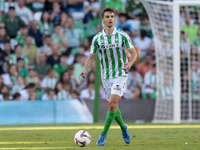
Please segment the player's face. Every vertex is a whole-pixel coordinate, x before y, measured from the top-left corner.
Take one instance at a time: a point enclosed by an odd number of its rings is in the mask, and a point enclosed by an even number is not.
[[[104,24],[104,26],[110,28],[114,26],[115,20],[115,16],[113,12],[105,12],[104,15],[104,19],[103,17],[102,21]]]

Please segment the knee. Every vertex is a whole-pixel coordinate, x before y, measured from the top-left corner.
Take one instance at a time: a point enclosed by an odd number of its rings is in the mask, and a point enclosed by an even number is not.
[[[109,102],[108,106],[110,111],[115,111],[117,106],[117,103],[115,102]]]

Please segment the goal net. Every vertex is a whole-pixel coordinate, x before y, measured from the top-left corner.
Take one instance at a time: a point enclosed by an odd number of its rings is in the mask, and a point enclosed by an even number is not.
[[[200,122],[200,89],[199,85],[200,73],[200,32],[199,28],[200,18],[200,1],[175,1],[171,2],[155,0],[142,0],[142,2],[147,11],[150,21],[154,37],[156,52],[157,74],[157,94],[154,118],[153,122],[167,123],[194,122]]]

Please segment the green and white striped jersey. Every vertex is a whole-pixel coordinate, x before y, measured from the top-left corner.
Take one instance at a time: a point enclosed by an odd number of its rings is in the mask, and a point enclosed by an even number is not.
[[[17,64],[17,58],[15,54],[10,54],[9,57],[9,64]],[[28,64],[29,62],[29,61],[26,55],[22,53],[20,57],[21,58],[24,60],[24,64]]]
[[[91,55],[92,54],[98,54],[99,59],[100,61],[101,73],[101,77],[104,79],[108,79],[115,78],[121,76],[128,76],[128,73],[126,73],[121,69],[125,67],[124,63],[128,62],[127,55],[126,57],[125,46],[128,50],[129,49],[134,47],[131,39],[124,31],[114,28],[114,30],[110,36],[106,35],[106,34],[104,31],[104,29],[96,35],[93,38],[90,50]]]
[[[64,88],[62,91],[58,92],[57,96],[58,100],[67,100],[71,99],[71,96],[69,92],[64,90]]]
[[[55,86],[57,82],[57,78],[53,77],[52,79],[48,76],[47,76],[44,78],[43,79],[41,82],[42,89],[43,88],[48,88],[55,89]]]

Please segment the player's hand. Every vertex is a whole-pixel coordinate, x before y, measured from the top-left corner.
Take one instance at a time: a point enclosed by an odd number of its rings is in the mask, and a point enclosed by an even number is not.
[[[126,72],[128,72],[130,70],[131,66],[128,62],[124,64],[126,65],[126,67],[122,69]]]
[[[87,70],[86,72],[85,70],[81,72],[79,76],[79,79],[81,77],[85,79],[86,78]]]

